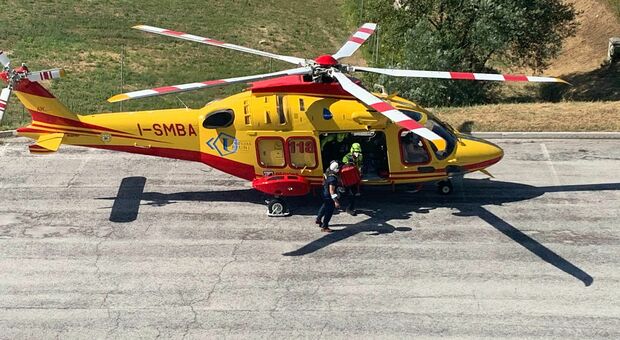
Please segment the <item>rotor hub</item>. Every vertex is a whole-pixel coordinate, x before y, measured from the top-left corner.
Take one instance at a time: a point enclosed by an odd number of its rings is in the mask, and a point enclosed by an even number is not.
[[[337,66],[339,63],[337,59],[330,55],[322,55],[313,60],[319,65],[326,68],[331,67]]]
[[[20,67],[13,69],[9,67],[4,67],[4,71],[0,72],[0,80],[2,80],[7,84],[9,88],[13,88],[17,83],[23,79],[27,78],[27,75],[29,71],[26,65],[22,64]]]

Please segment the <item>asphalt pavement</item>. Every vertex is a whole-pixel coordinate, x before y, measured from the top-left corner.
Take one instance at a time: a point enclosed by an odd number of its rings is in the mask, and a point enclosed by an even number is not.
[[[51,155],[30,155],[24,138],[0,139],[0,339],[51,338],[175,338],[436,338],[620,338],[620,139],[491,139],[505,150],[505,159],[489,169],[495,179],[479,173],[454,182],[455,194],[441,197],[431,184],[416,192],[400,187],[397,192],[365,189],[357,206],[363,211],[355,217],[342,213],[333,217],[334,234],[320,233],[313,220],[320,201],[313,197],[291,200],[294,217],[268,218],[262,195],[245,182],[197,163],[66,146]]]

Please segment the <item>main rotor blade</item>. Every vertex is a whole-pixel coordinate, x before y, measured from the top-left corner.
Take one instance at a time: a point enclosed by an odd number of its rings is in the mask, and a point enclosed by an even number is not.
[[[416,70],[387,69],[356,66],[352,66],[352,71],[359,71],[376,73],[400,77],[426,78],[447,79],[474,80],[485,81],[525,82],[557,82],[569,84],[567,82],[559,78],[518,75],[510,75],[479,73],[457,72],[426,71]]]
[[[2,51],[0,51],[0,65],[1,63],[3,67],[8,67],[10,63],[10,60],[6,54]]]
[[[366,23],[360,27],[349,39],[340,49],[340,50],[331,56],[338,60],[342,58],[348,57],[358,50],[361,45],[371,36],[376,29],[376,24],[372,23]]]
[[[212,39],[176,31],[144,25],[139,25],[133,27],[133,28],[147,32],[173,37],[219,47],[225,48],[275,59],[302,66],[306,65],[306,59],[289,56],[285,56],[263,51],[227,43]]]
[[[430,140],[439,150],[445,150],[446,146],[446,141],[441,137],[406,115],[392,106],[356,84],[341,72],[333,72],[333,75],[338,81],[344,90],[352,95],[367,105],[379,112],[398,125],[409,130],[423,138]]]
[[[7,88],[2,89],[0,93],[0,123],[2,120],[2,118],[7,107],[9,98],[11,93],[11,89],[7,87]]]
[[[212,87],[228,85],[238,83],[244,83],[287,75],[295,75],[308,74],[312,73],[312,69],[309,67],[304,67],[300,68],[292,69],[272,73],[249,76],[215,80],[177,85],[137,91],[116,95],[108,99],[108,102],[114,103],[130,99],[134,99],[183,92]]]
[[[64,77],[65,73],[66,72],[62,69],[50,69],[52,70],[37,71],[33,72],[29,72],[26,77],[31,81],[36,82],[44,80],[58,79],[59,78]]]

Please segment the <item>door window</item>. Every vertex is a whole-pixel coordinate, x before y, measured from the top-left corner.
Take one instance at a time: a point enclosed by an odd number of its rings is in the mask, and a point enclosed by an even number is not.
[[[278,137],[262,137],[257,139],[257,150],[259,163],[261,167],[283,168],[286,164],[286,161],[284,149],[284,144],[282,139]]]
[[[297,169],[306,168],[313,169],[317,167],[318,158],[316,150],[316,146],[314,138],[308,137],[292,137],[287,139],[287,144],[289,156],[290,167]]]

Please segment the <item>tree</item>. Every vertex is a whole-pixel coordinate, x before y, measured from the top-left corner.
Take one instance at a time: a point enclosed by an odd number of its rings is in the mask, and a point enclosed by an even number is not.
[[[365,21],[378,23],[380,28],[380,54],[366,59],[377,61],[375,66],[397,68],[442,71],[498,72],[498,69],[530,69],[534,72],[542,72],[560,51],[564,39],[575,34],[577,24],[575,20],[576,12],[572,4],[567,4],[560,0],[379,0],[370,1],[347,0],[347,6],[352,17]],[[404,95],[427,105],[457,105],[481,103],[492,99],[492,90],[498,83],[480,82],[397,78],[391,77],[378,77],[380,81]],[[366,50],[367,56],[373,51]]]

